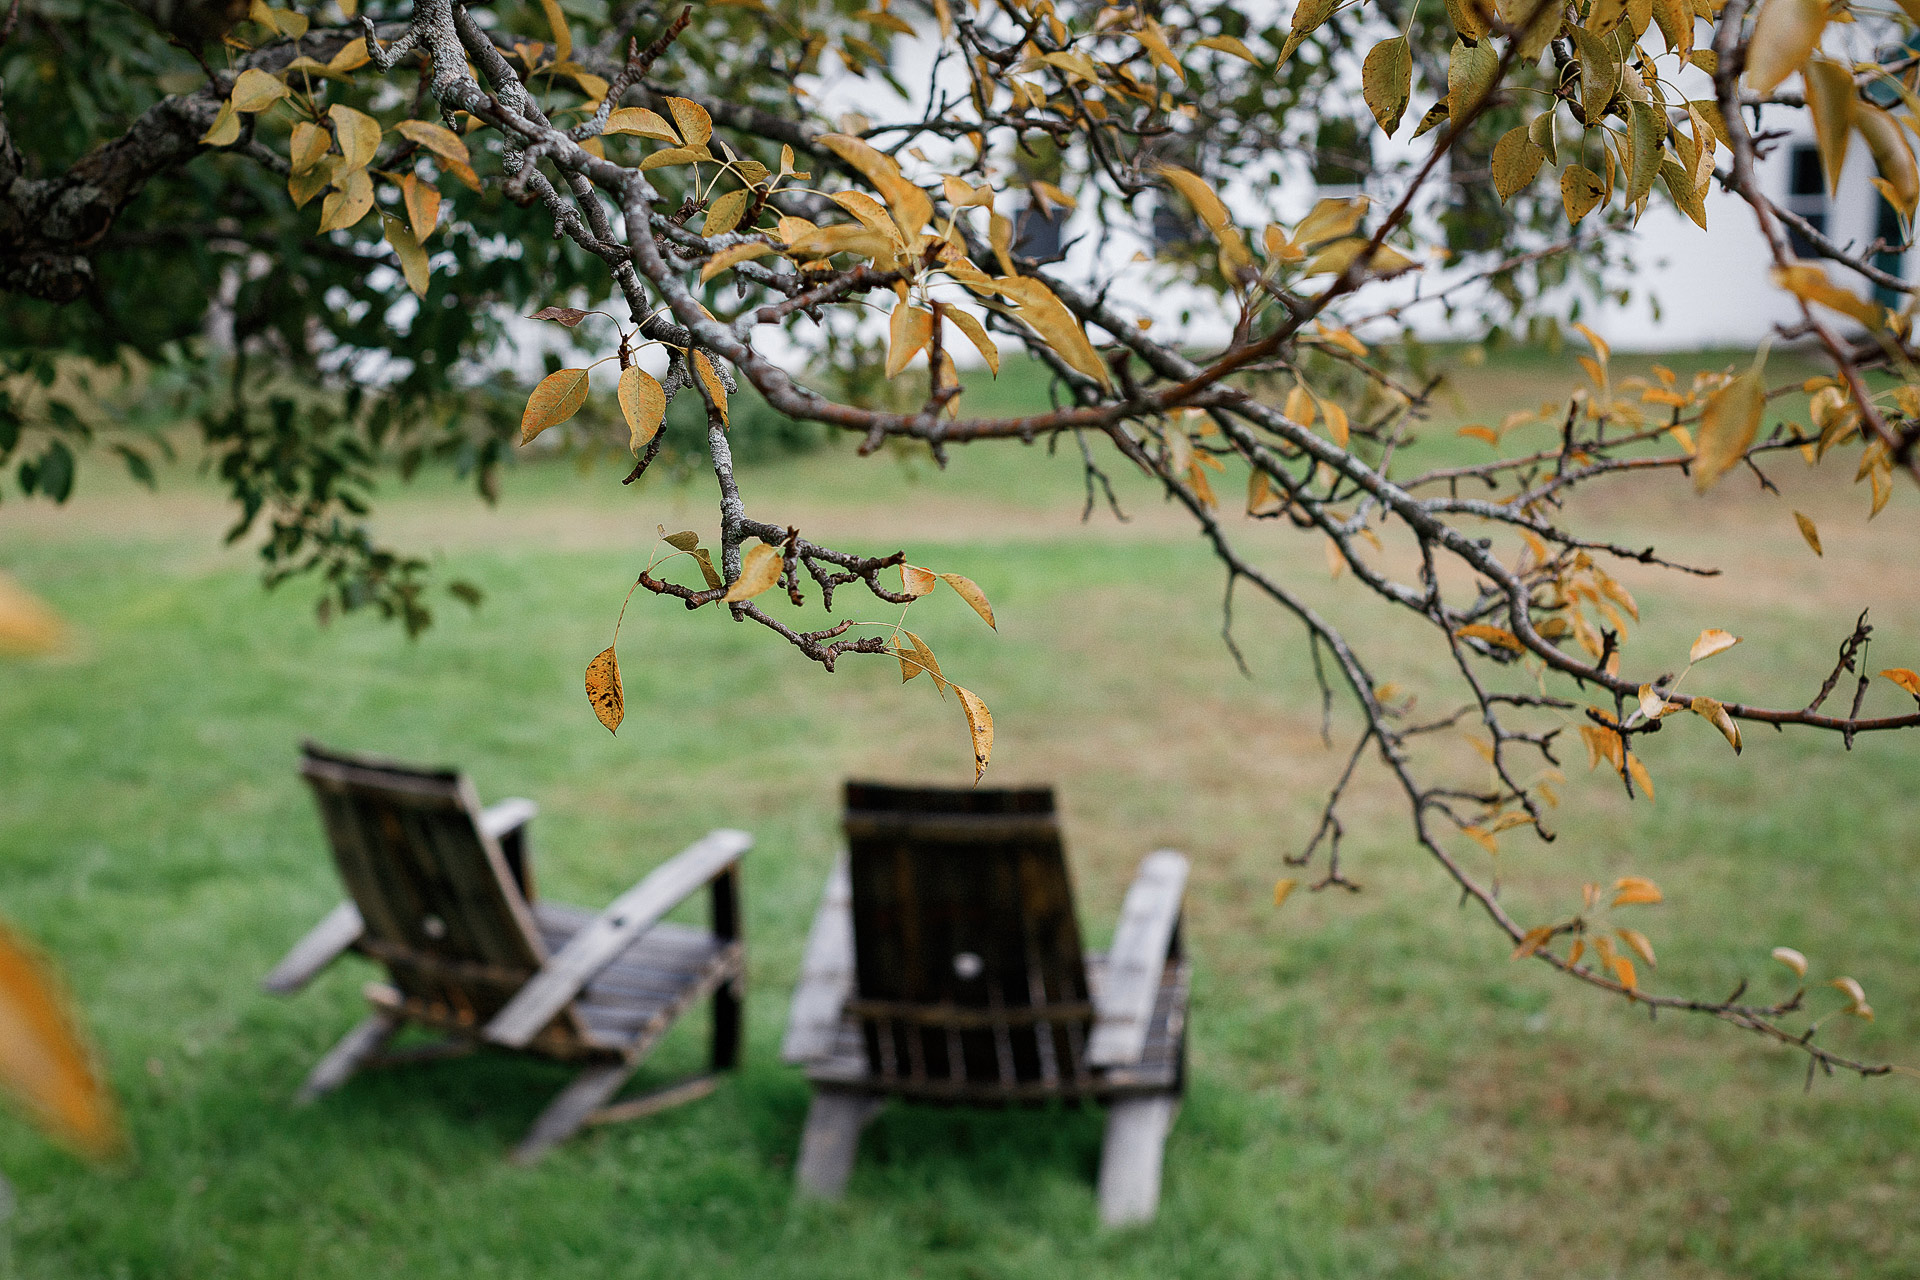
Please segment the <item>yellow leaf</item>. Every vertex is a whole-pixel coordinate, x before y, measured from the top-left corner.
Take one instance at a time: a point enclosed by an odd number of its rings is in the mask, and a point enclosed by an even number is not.
[[[1197,46],[1211,48],[1230,54],[1256,66],[1262,65],[1261,60],[1238,38],[1227,35],[1205,37],[1195,42]]]
[[[1638,756],[1628,753],[1626,759],[1628,772],[1632,780],[1646,796],[1649,803],[1653,803],[1655,799],[1655,790],[1648,771]]]
[[[954,689],[962,706],[970,731],[976,767],[976,785],[989,763],[994,735],[992,716],[985,703],[972,692],[954,684]]]
[[[331,144],[331,135],[314,123],[302,121],[295,124],[289,142],[290,173],[297,175],[309,172],[327,153]]]
[[[35,1121],[54,1135],[96,1159],[112,1155],[122,1146],[122,1136],[112,1098],[93,1064],[62,991],[46,965],[12,932],[0,925],[0,1083],[26,1106]]]
[[[927,569],[903,563],[901,567],[904,593],[915,598],[927,595],[934,590],[939,579],[937,574]]]
[[[1620,984],[1630,992],[1637,989],[1637,977],[1633,964],[1627,957],[1614,953],[1609,953],[1606,957],[1606,962]]]
[[[343,104],[334,104],[327,110],[348,169],[363,169],[372,162],[378,151],[382,131],[377,121],[369,116]]]
[[[981,589],[970,579],[955,573],[940,573],[939,578],[944,581],[992,628],[997,629],[997,624],[990,604]]]
[[[1696,663],[1734,646],[1741,642],[1741,638],[1717,628],[1710,628],[1702,631],[1690,648],[1689,659],[1690,663]]]
[[[705,146],[668,148],[654,153],[643,159],[637,167],[644,172],[656,169],[694,163],[712,159],[711,154]]]
[[[1527,126],[1523,125],[1508,130],[1495,145],[1491,160],[1491,169],[1496,191],[1503,204],[1532,183],[1546,159],[1546,153],[1531,141]]]
[[[1757,366],[1710,395],[1704,408],[1696,440],[1696,455],[1693,464],[1693,479],[1696,492],[1704,493],[1728,470],[1740,463],[1757,435],[1765,405],[1765,387]]]
[[[347,41],[327,63],[327,70],[333,74],[343,76],[368,64],[370,57],[364,38]],[[346,0],[341,5],[342,12],[351,18],[357,5],[355,0]]]
[[[1367,197],[1360,196],[1349,199],[1327,198],[1320,199],[1295,230],[1292,243],[1303,248],[1351,235],[1364,217],[1370,203]]]
[[[1248,516],[1259,517],[1276,515],[1285,509],[1287,502],[1273,487],[1267,473],[1253,469],[1249,474],[1247,512]]]
[[[1827,984],[1840,990],[1848,997],[1849,1003],[1841,1012],[1872,1022],[1874,1016],[1873,1010],[1866,1000],[1863,989],[1855,979],[1843,976],[1832,980]]]
[[[589,375],[587,369],[561,369],[543,378],[531,394],[523,412],[521,424],[522,444],[528,443],[544,431],[572,417],[584,404],[589,386]]]
[[[1464,638],[1478,639],[1490,644],[1517,652],[1524,652],[1525,646],[1511,631],[1486,624],[1472,624],[1455,629],[1454,635]]]
[[[439,192],[431,184],[421,181],[414,173],[404,173],[401,178],[402,193],[410,224],[417,240],[423,243],[436,228],[439,210],[442,200]]]
[[[1690,709],[1716,727],[1730,743],[1737,754],[1742,750],[1742,744],[1740,730],[1722,704],[1710,697],[1698,696],[1691,699]]]
[[[1657,967],[1654,949],[1650,941],[1644,934],[1629,928],[1619,927],[1614,930],[1617,937],[1637,954],[1652,968]]]
[[[202,145],[221,147],[229,146],[238,140],[241,130],[241,125],[238,114],[230,102],[221,105],[213,123],[205,134],[199,140]]]
[[[1492,87],[1500,62],[1499,56],[1490,43],[1482,42],[1470,46],[1457,39],[1450,52],[1447,77],[1448,89],[1447,102],[1450,120],[1462,123]]]
[[[927,347],[932,338],[933,316],[928,310],[902,302],[896,305],[891,313],[889,325],[889,348],[885,371],[889,379],[895,377],[905,369],[915,355]]]
[[[728,395],[726,387],[707,353],[697,349],[692,352],[692,361],[696,375],[710,397],[714,408],[717,412],[723,428],[730,426]]]
[[[1576,164],[1564,169],[1561,179],[1561,189],[1564,207],[1571,224],[1577,224],[1602,201],[1605,195],[1605,187],[1600,177],[1585,166]]]
[[[725,603],[735,603],[749,600],[777,584],[784,567],[783,559],[774,548],[764,543],[757,543],[745,553],[740,573],[723,598]]]
[[[1643,877],[1629,876],[1617,880],[1614,887],[1616,892],[1611,904],[1615,907],[1624,905],[1651,904],[1661,902],[1664,896],[1653,882]]]
[[[1320,407],[1330,435],[1334,443],[1344,449],[1348,446],[1349,434],[1349,422],[1345,410],[1334,401],[1322,401]]]
[[[563,11],[557,0],[539,0],[549,25],[555,44],[554,63],[565,63],[570,59],[572,48],[572,36]]]
[[[1490,855],[1498,856],[1499,852],[1499,846],[1496,837],[1478,825],[1466,825],[1461,828],[1462,833],[1468,836],[1485,848]]]
[[[60,643],[64,630],[58,615],[4,572],[0,572],[0,654],[22,655],[49,652]]]
[[[651,375],[636,367],[630,367],[621,371],[617,389],[617,400],[630,429],[630,450],[637,455],[661,428],[667,406],[663,388]]]
[[[1876,184],[1901,213],[1911,219],[1920,203],[1920,168],[1916,168],[1915,157],[1902,127],[1891,114],[1879,107],[1862,101],[1853,103],[1855,124],[1867,144],[1881,177]]]
[[[950,305],[942,308],[943,317],[953,322],[977,349],[996,378],[1000,367],[1000,357],[996,346],[988,335],[979,319],[968,312]]]
[[[682,552],[692,552],[698,548],[700,541],[698,533],[691,530],[680,531],[670,535],[663,532],[665,527],[661,526],[661,539]]]
[[[1036,331],[1072,368],[1105,387],[1112,385],[1108,370],[1075,317],[1042,281],[1029,277],[999,277],[993,282],[1001,294],[1019,304],[1018,317]]]
[[[1333,242],[1318,251],[1304,268],[1305,275],[1340,274],[1346,271],[1366,254],[1364,273],[1384,279],[1415,269],[1417,264],[1396,249],[1386,245],[1375,247],[1366,237],[1355,237]]]
[[[1362,68],[1362,96],[1382,130],[1390,136],[1398,129],[1409,101],[1412,62],[1408,40],[1402,35],[1375,44],[1366,56]]]
[[[1796,263],[1788,267],[1775,267],[1771,273],[1774,282],[1804,300],[1816,302],[1850,316],[1869,328],[1879,328],[1885,324],[1885,309],[1857,296],[1847,289],[1832,282],[1818,265]]]
[[[358,224],[372,208],[374,201],[372,180],[365,169],[354,169],[335,177],[336,188],[330,192],[323,201],[319,231],[325,232],[350,228]]]
[[[1290,33],[1284,44],[1278,62],[1284,64],[1305,38],[1327,21],[1335,7],[1335,0],[1297,0],[1290,21]]]
[[[1655,693],[1650,684],[1642,684],[1638,690],[1638,704],[1642,715],[1649,720],[1658,720],[1668,713],[1668,705],[1663,697]]]
[[[722,272],[742,262],[758,258],[775,252],[772,246],[763,242],[751,242],[728,247],[714,254],[702,270],[700,279],[703,284]]]
[[[1841,171],[1848,151],[1854,120],[1853,104],[1859,99],[1850,67],[1829,59],[1814,56],[1803,70],[1807,101],[1814,128],[1816,144],[1827,179],[1830,195],[1837,194]]]
[[[1186,78],[1184,70],[1174,55],[1159,23],[1150,16],[1144,16],[1140,29],[1129,33],[1146,49],[1153,64],[1167,70],[1184,84]],[[1285,61],[1291,50],[1291,41],[1288,48],[1282,55],[1281,62]]]
[[[735,230],[747,210],[752,194],[748,189],[740,188],[723,194],[711,204],[698,231],[700,235],[708,237],[720,235]]]
[[[610,646],[592,660],[586,669],[585,678],[586,693],[598,719],[612,733],[616,733],[624,715],[623,694],[615,649]]]
[[[1794,971],[1797,976],[1804,978],[1808,967],[1807,958],[1795,948],[1780,946],[1772,949],[1771,957]]]
[[[1822,546],[1816,525],[1811,519],[1796,510],[1792,513],[1803,537],[1817,556],[1823,556]]]
[[[1536,926],[1527,930],[1511,955],[1510,960],[1518,960],[1533,955],[1554,936],[1553,926]]]
[[[691,146],[707,143],[712,138],[713,128],[711,117],[706,109],[699,104],[688,99],[679,97],[668,97],[666,101],[682,139]]]
[[[1770,94],[1783,81],[1802,68],[1819,43],[1827,18],[1827,0],[1765,0],[1756,19],[1747,50],[1746,77],[1748,87],[1760,95]]]
[[[429,257],[416,236],[399,218],[383,215],[386,240],[393,249],[401,264],[403,276],[410,290],[420,297],[426,296],[429,280]]]
[[[241,73],[237,79],[229,100],[236,112],[253,113],[264,111],[289,94],[287,86],[280,80],[264,70],[249,68]]]
[[[622,107],[611,112],[603,130],[604,134],[635,135],[676,144],[681,140],[666,119],[650,109],[639,107]]]
[[[405,138],[425,148],[437,156],[464,165],[471,164],[468,146],[460,136],[444,126],[420,120],[404,120],[395,129]]]
[[[1910,669],[1900,668],[1882,669],[1879,674],[1897,685],[1920,700],[1920,674]]]
[[[860,173],[882,194],[909,243],[918,236],[932,216],[932,201],[926,193],[904,177],[897,162],[860,139],[842,134],[827,134],[820,137],[819,142]]]
[[[1273,905],[1277,908],[1283,904],[1297,886],[1298,882],[1295,878],[1281,878],[1276,880],[1273,892]]]

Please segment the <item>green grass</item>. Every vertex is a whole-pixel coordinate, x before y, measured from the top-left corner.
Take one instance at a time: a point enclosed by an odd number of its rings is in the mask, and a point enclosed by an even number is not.
[[[893,1108],[869,1132],[845,1203],[796,1205],[788,1192],[807,1088],[775,1051],[808,920],[835,848],[834,788],[849,774],[965,781],[970,761],[959,709],[875,659],[824,675],[756,630],[637,599],[620,638],[629,716],[617,740],[595,724],[579,686],[655,529],[711,525],[707,492],[542,463],[511,474],[498,512],[480,511],[443,481],[395,491],[384,525],[490,592],[477,615],[452,605],[418,644],[360,618],[316,629],[301,586],[262,595],[246,550],[218,550],[218,506],[184,473],[156,500],[87,476],[71,510],[0,506],[0,563],[73,623],[64,654],[0,667],[0,910],[57,958],[120,1094],[136,1154],[111,1170],[83,1166],[14,1118],[0,1117],[0,1166],[18,1189],[14,1265],[23,1277],[640,1276],[1911,1276],[1920,1271],[1920,1095],[1910,1080],[1802,1082],[1801,1061],[1722,1026],[1641,1014],[1507,958],[1411,844],[1394,794],[1365,772],[1348,817],[1347,869],[1367,890],[1268,900],[1342,756],[1321,746],[1305,646],[1275,613],[1243,598],[1238,629],[1256,676],[1243,681],[1217,639],[1219,574],[1193,532],[1125,469],[1114,470],[1133,524],[1078,523],[1081,482],[1070,445],[961,451],[946,473],[908,455],[856,461],[838,447],[745,477],[755,509],[845,547],[890,550],[979,580],[1002,619],[996,635],[945,594],[914,607],[915,628],[993,708],[999,735],[990,781],[1058,784],[1088,933],[1103,941],[1134,862],[1161,843],[1194,855],[1188,942],[1196,963],[1191,1091],[1171,1138],[1160,1220],[1117,1235],[1093,1231],[1098,1114]],[[551,897],[598,905],[711,825],[754,830],[745,883],[752,977],[746,1066],[710,1100],[575,1141],[529,1172],[503,1158],[565,1073],[506,1055],[372,1073],[306,1111],[287,1101],[311,1061],[357,1018],[368,965],[348,961],[290,1002],[260,995],[256,979],[339,894],[293,760],[302,738],[467,767],[484,797],[533,796],[540,882]],[[1832,740],[1754,732],[1742,758],[1692,721],[1647,744],[1659,802],[1629,804],[1603,779],[1572,768],[1554,845],[1506,836],[1500,866],[1510,904],[1527,921],[1567,910],[1584,880],[1650,874],[1669,900],[1632,918],[1660,947],[1659,987],[1715,994],[1746,976],[1769,995],[1791,989],[1766,950],[1783,942],[1866,984],[1880,1020],[1827,1033],[1859,1054],[1920,1061],[1920,866],[1911,853],[1920,737]],[[1678,655],[1702,626],[1727,626],[1747,641],[1695,675],[1701,691],[1804,698],[1857,609],[1875,605],[1877,666],[1920,666],[1920,595],[1907,568],[1916,504],[1905,490],[1871,528],[1850,478],[1792,475],[1786,501],[1651,485],[1633,513],[1608,516],[1745,571],[1737,581],[1626,575],[1648,619],[1627,652]],[[1431,690],[1432,655],[1368,624],[1384,615],[1327,577],[1317,545],[1261,528],[1252,545],[1366,636],[1386,677]],[[1497,366],[1469,390],[1488,413],[1554,371]],[[699,1017],[671,1036],[640,1084],[667,1080],[700,1060]],[[1817,563],[1797,538],[1787,504],[1819,518],[1829,554]]]

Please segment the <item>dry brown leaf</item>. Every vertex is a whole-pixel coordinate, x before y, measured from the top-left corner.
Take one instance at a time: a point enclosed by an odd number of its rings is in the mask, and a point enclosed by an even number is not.
[[[1617,936],[1652,968],[1658,967],[1654,949],[1649,939],[1637,930],[1618,926],[1614,931]]]
[[[1881,670],[1878,674],[1897,685],[1916,698],[1920,700],[1920,673],[1904,668],[1890,668]]]
[[[1645,795],[1649,803],[1655,802],[1655,790],[1648,771],[1638,756],[1628,753],[1626,757],[1626,764],[1630,777]]]
[[[1731,744],[1737,755],[1742,750],[1741,731],[1721,703],[1709,697],[1697,696],[1691,700],[1690,709],[1716,727]]]
[[[693,365],[697,376],[711,398],[713,407],[718,414],[723,428],[730,426],[728,399],[726,387],[707,353],[696,349],[692,356]]]
[[[1795,948],[1780,946],[1772,949],[1771,957],[1795,972],[1796,976],[1804,978],[1808,967],[1807,958]]]
[[[1471,624],[1456,629],[1455,635],[1464,638],[1478,639],[1490,644],[1518,652],[1524,652],[1525,645],[1511,632],[1505,629],[1485,624]]]
[[[932,338],[933,316],[928,310],[902,302],[896,305],[891,314],[889,324],[889,349],[885,368],[888,379],[895,377],[905,369],[915,355],[927,347]]]
[[[971,736],[976,768],[976,785],[989,763],[994,735],[992,716],[985,703],[969,690],[953,685],[965,713]]]
[[[903,592],[917,599],[933,591],[938,581],[938,576],[932,571],[919,567],[903,563],[901,567],[903,583]]]
[[[1652,904],[1662,902],[1663,896],[1655,884],[1647,878],[1636,876],[1618,878],[1614,886],[1615,892],[1611,905],[1615,907],[1625,905]]]
[[[1550,926],[1536,926],[1527,930],[1511,955],[1510,960],[1517,960],[1531,956],[1549,941],[1554,936],[1554,928]]]
[[[1741,638],[1717,628],[1710,628],[1702,631],[1690,649],[1689,659],[1690,663],[1696,663],[1734,646],[1741,642]]]
[[[939,578],[947,583],[991,627],[997,630],[997,624],[990,604],[982,591],[972,580],[955,573],[940,573]]]
[[[585,686],[588,698],[598,719],[612,733],[616,732],[624,716],[623,695],[615,648],[610,646],[591,661],[586,669]]]

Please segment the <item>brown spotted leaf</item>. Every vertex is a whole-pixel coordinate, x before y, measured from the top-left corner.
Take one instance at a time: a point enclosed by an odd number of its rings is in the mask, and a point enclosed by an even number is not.
[[[584,404],[589,387],[589,372],[584,369],[562,369],[546,377],[536,386],[525,407],[521,424],[522,444],[528,443],[544,431],[572,417]]]
[[[989,763],[994,735],[992,716],[985,703],[969,690],[953,685],[963,708],[971,735],[976,769],[976,785]]]
[[[664,389],[651,375],[636,367],[629,367],[621,372],[617,393],[618,402],[630,429],[630,449],[636,454],[651,441],[662,425],[666,408]]]
[[[624,716],[623,695],[615,648],[610,646],[592,660],[586,669],[585,684],[587,695],[598,719],[611,732],[616,732]]]
[[[533,314],[529,318],[554,322],[571,329],[580,324],[590,313],[586,311],[570,307],[548,306]]]

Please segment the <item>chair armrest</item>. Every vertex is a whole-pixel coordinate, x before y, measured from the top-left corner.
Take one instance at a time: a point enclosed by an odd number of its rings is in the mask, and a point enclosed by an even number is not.
[[[538,808],[534,801],[522,798],[511,798],[499,802],[484,809],[479,816],[479,828],[487,835],[497,840],[523,826],[537,815]]]
[[[510,1047],[524,1047],[572,1001],[580,990],[677,904],[733,866],[752,845],[752,837],[744,831],[722,829],[711,832],[639,881],[585,926],[531,978],[488,1024],[483,1033],[486,1040]]]
[[[826,1057],[831,1052],[845,1005],[854,989],[854,943],[848,856],[844,851],[836,861],[811,926],[800,975],[792,1000],[781,1052],[782,1060],[796,1065]]]
[[[1160,850],[1145,857],[1126,896],[1108,960],[1104,984],[1096,996],[1094,1024],[1088,1043],[1087,1060],[1097,1068],[1137,1063],[1144,1054],[1149,1026],[1179,921],[1189,866],[1187,859],[1176,851]]]
[[[354,903],[343,900],[298,942],[262,981],[262,988],[272,994],[287,995],[296,992],[360,938],[364,929],[362,917]]]

